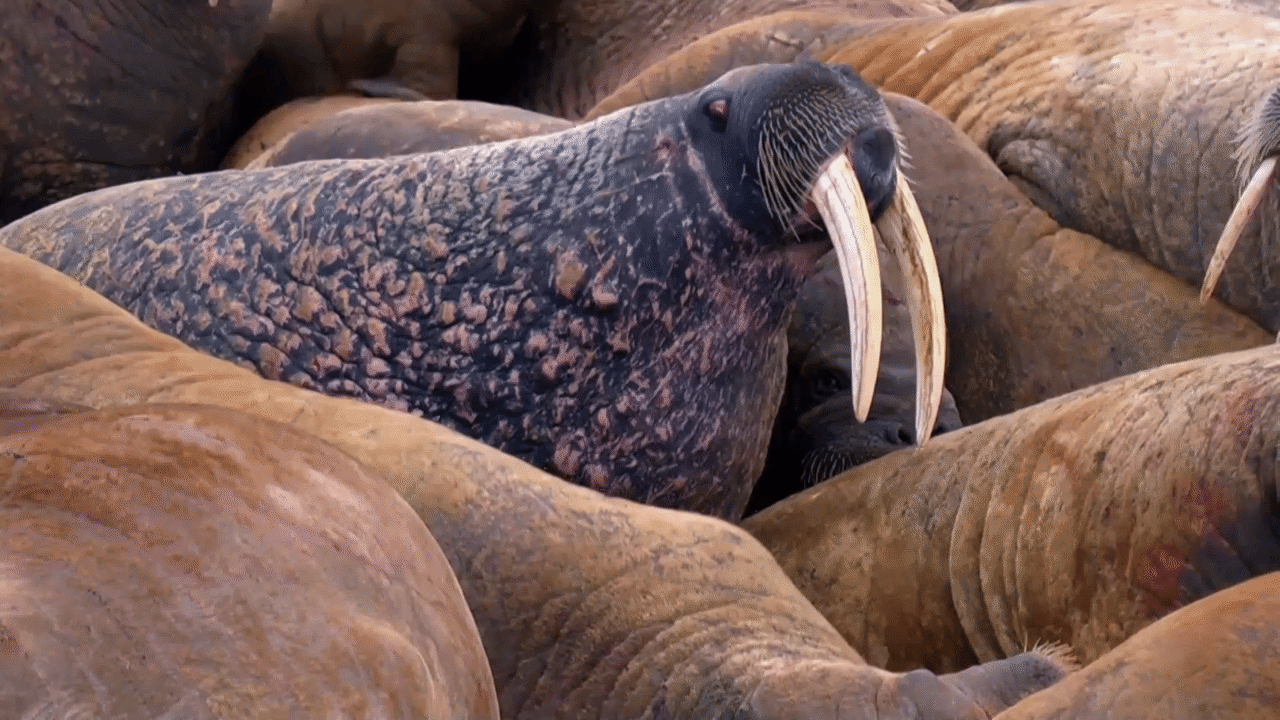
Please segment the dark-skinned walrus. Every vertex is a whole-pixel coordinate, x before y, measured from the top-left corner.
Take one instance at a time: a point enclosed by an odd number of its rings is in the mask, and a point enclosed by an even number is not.
[[[259,171],[227,172],[141,183],[71,199],[3,229],[0,242],[72,276],[160,329],[213,354],[251,365],[264,375],[323,392],[366,399],[435,419],[572,481],[639,501],[737,518],[761,470],[784,379],[786,323],[799,285],[829,232],[844,269],[852,332],[854,401],[861,421],[869,409],[880,351],[881,292],[872,220],[904,269],[919,363],[917,438],[927,440],[939,403],[945,343],[937,268],[914,198],[898,177],[898,138],[880,96],[848,68],[806,62],[739,68],[697,92],[631,107],[564,132],[443,152],[372,160],[318,161]]]

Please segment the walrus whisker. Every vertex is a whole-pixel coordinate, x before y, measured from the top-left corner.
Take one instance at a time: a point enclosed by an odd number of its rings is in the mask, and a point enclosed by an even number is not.
[[[1245,187],[1223,230],[1207,268],[1200,293],[1200,302],[1205,303],[1211,297],[1225,267],[1225,263],[1236,245],[1245,228],[1265,199],[1267,190],[1276,176],[1277,156],[1271,155],[1263,160]]]

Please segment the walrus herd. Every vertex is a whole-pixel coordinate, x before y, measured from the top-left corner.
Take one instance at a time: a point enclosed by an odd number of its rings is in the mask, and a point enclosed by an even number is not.
[[[1280,137],[1280,12],[1254,0],[854,0],[528,1],[378,0],[68,0],[18,3],[0,35],[0,514],[0,717],[27,718],[942,718],[1280,718],[1277,585],[1280,581],[1280,313],[1276,139]]]

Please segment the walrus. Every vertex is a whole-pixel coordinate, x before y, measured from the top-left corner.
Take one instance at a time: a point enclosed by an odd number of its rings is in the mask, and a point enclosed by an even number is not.
[[[996,716],[996,720],[1091,720],[1095,718],[1114,718],[1162,720],[1173,718],[1213,718],[1217,720],[1252,720],[1276,716],[1280,687],[1280,573],[1268,573],[1191,603],[1137,633],[1110,652],[1054,686],[1034,694]]]
[[[261,377],[250,370],[199,352],[151,328],[85,286],[28,258],[0,248],[0,385],[101,408],[142,403],[212,404],[286,424],[334,445],[383,478],[413,506],[449,559],[486,647],[503,718],[583,717],[604,720],[729,717],[751,720],[824,717],[838,712],[905,720],[922,716],[954,720],[984,718],[1065,676],[1074,666],[1068,653],[1047,645],[1016,657],[942,676],[925,671],[891,673],[867,664],[797,590],[767,551],[744,531],[716,518],[638,504],[572,485],[438,424],[373,404],[318,393]],[[115,448],[127,453],[127,437]]]
[[[385,481],[328,443],[290,427],[225,408],[203,405],[157,404],[97,410],[37,394],[0,389],[0,518],[0,715],[6,718],[232,718],[293,716],[303,709],[312,717],[498,719],[497,697],[479,633],[447,559],[413,510]]]
[[[641,105],[560,133],[435,153],[374,160],[320,161],[258,171],[232,171],[143,183],[72,199],[0,232],[0,241],[80,280],[157,328],[216,355],[250,364],[267,377],[331,393],[366,399],[435,419],[570,480],[628,498],[737,518],[762,467],[783,383],[786,323],[798,286],[828,236],[841,257],[850,317],[855,407],[858,420],[866,419],[877,373],[881,325],[880,286],[872,219],[903,269],[914,320],[918,366],[917,439],[927,441],[939,404],[945,335],[935,261],[911,191],[897,180],[898,141],[879,95],[845,67],[803,62],[741,68],[686,96]]]

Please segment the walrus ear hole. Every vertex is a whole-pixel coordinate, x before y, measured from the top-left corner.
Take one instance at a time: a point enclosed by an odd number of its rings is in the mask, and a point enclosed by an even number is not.
[[[706,114],[711,121],[713,130],[721,133],[726,130],[729,111],[729,100],[722,98],[709,102],[705,107]]]

